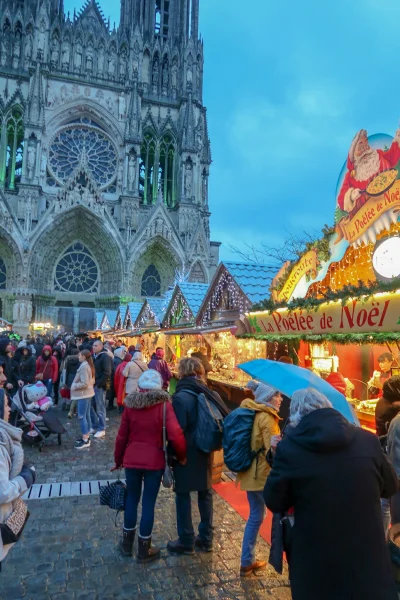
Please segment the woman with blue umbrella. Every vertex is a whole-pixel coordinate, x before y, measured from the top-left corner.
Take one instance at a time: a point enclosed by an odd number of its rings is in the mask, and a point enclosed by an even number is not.
[[[397,491],[399,479],[385,456],[375,435],[351,424],[320,391],[310,387],[291,393],[290,426],[277,446],[272,468],[264,490],[265,503],[272,512],[282,514],[294,508],[294,521],[289,548],[289,571],[293,600],[398,600],[386,542],[380,507],[380,497],[390,497]]]

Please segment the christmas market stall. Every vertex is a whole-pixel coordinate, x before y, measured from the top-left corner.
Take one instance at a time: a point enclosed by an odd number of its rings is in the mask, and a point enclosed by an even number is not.
[[[400,373],[400,183],[398,162],[400,158],[399,134],[394,138],[380,135],[369,138],[364,130],[354,138],[347,162],[339,178],[334,228],[324,228],[322,238],[308,244],[303,255],[294,263],[286,263],[272,282],[272,296],[258,304],[259,311],[249,313],[247,319],[247,337],[267,340],[269,344],[297,343],[299,364],[314,370],[329,381],[338,381],[337,372],[344,377],[345,393],[354,406],[361,423],[374,430],[374,413],[377,400],[381,395],[384,382],[392,375]],[[362,170],[363,176],[357,174],[362,158],[358,158],[361,146],[369,148],[369,154],[376,157],[372,171]]]
[[[165,350],[165,336],[161,330],[161,323],[164,316],[166,305],[165,307],[166,299],[158,296],[157,298],[146,298],[141,308],[136,321],[136,325],[141,334],[138,340],[143,346],[142,351],[145,362],[149,362],[157,347],[161,347]]]
[[[141,333],[137,325],[137,320],[144,303],[142,302],[131,302],[126,305],[121,313],[121,317],[120,322],[117,316],[115,338],[121,340],[127,348],[138,343]]]
[[[264,340],[252,339],[238,339],[236,335],[245,331],[245,313],[250,310],[253,305],[261,300],[268,292],[271,279],[270,268],[264,265],[240,263],[227,261],[220,263],[202,303],[196,319],[197,331],[201,335],[196,350],[206,354],[207,358],[211,365],[212,370],[208,375],[209,384],[231,405],[238,405],[244,398],[243,387],[249,378],[236,366],[242,362],[257,358],[265,358],[267,354],[267,344]]]
[[[181,358],[188,356],[203,345],[201,341],[201,334],[199,328],[196,328],[196,317],[209,286],[206,284],[182,282],[183,283],[177,283],[173,291],[162,321],[162,325],[166,338],[166,356],[168,361],[177,364]]]

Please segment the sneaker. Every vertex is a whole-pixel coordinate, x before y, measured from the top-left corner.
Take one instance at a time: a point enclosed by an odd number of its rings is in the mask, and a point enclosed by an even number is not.
[[[173,553],[178,554],[193,555],[195,552],[193,546],[186,546],[180,542],[179,537],[178,539],[173,541],[169,541],[167,544],[167,550]]]
[[[90,435],[94,435],[97,431],[97,429],[91,428],[89,433]]]
[[[101,431],[97,431],[94,435],[94,437],[98,439],[100,438],[104,438],[105,436],[105,431],[103,430],[99,430]]]
[[[90,440],[85,440],[81,439],[75,443],[75,449],[78,449],[89,448],[91,444]]]
[[[212,552],[213,550],[213,546],[212,542],[208,542],[197,536],[195,540],[195,548],[200,551],[207,552]]]
[[[242,566],[240,568],[240,576],[243,577],[247,577],[258,572],[266,569],[267,565],[266,561],[257,560],[251,565],[246,567]]]

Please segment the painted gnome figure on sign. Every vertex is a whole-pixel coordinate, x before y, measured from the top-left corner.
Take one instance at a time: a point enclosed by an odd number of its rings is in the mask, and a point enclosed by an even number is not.
[[[348,214],[352,218],[357,212],[368,200],[368,195],[366,192],[368,185],[376,175],[396,166],[400,159],[400,128],[396,133],[395,137],[391,146],[388,150],[375,149],[370,146],[366,129],[359,131],[353,140],[350,149],[347,162],[347,172],[338,197],[338,208]]]

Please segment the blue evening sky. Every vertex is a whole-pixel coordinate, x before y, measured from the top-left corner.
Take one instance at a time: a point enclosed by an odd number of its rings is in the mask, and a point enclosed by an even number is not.
[[[336,182],[354,134],[363,127],[371,134],[383,132],[393,135],[399,125],[400,107],[400,83],[398,78],[400,47],[398,24],[400,20],[400,2],[396,0],[340,0],[325,3],[315,0],[287,0],[281,3],[274,0],[200,0],[200,28],[205,47],[205,103],[207,107],[213,159],[210,181],[211,234],[213,240],[222,241],[221,258],[236,258],[228,246],[246,244],[281,244],[287,234],[306,229],[312,231],[319,230],[326,223],[333,224]],[[99,0],[105,16],[119,23],[119,0]],[[65,10],[80,9],[80,2],[65,0]]]

